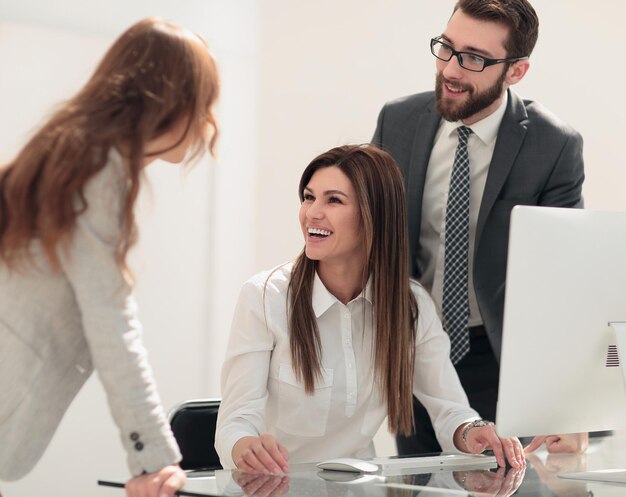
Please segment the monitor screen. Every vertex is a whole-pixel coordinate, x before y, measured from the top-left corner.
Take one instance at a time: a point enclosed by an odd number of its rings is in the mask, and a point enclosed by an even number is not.
[[[528,436],[619,429],[626,428],[626,384],[623,367],[626,362],[626,345],[618,350],[615,330],[626,327],[626,212],[608,212],[576,209],[518,206],[512,211],[508,255],[500,378],[496,422],[500,436]]]

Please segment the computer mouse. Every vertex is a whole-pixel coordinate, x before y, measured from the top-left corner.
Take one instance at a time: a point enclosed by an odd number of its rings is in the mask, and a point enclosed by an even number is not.
[[[376,472],[380,469],[378,465],[364,460],[353,458],[337,458],[323,461],[317,464],[317,467],[324,470],[349,472],[356,473],[372,473]]]

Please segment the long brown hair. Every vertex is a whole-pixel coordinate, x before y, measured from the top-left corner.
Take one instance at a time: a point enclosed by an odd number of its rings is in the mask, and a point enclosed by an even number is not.
[[[408,238],[404,187],[400,170],[390,155],[371,145],[336,147],[316,157],[307,167],[302,175],[299,186],[299,195],[302,202],[304,190],[316,171],[325,167],[338,167],[350,180],[355,190],[365,239],[367,265],[364,269],[365,280],[370,277],[372,285],[375,333],[374,338],[374,365],[377,384],[387,404],[389,427],[392,432],[411,433],[413,429],[412,390],[415,353],[415,326],[418,316],[417,302],[410,288]],[[303,250],[295,261],[289,286],[289,322],[291,355],[296,376],[304,385],[306,392],[313,393],[316,379],[321,375],[321,348],[319,332],[312,306],[312,291],[317,262],[308,258]]]
[[[78,216],[88,208],[84,193],[85,184],[106,165],[109,151],[113,147],[124,146],[128,179],[122,208],[121,233],[116,249],[118,263],[125,269],[126,254],[137,238],[133,210],[138,193],[147,142],[161,135],[182,119],[188,120],[182,141],[190,132],[194,139],[190,157],[195,157],[208,148],[212,155],[218,131],[212,108],[220,89],[215,61],[201,38],[176,25],[157,18],[146,18],[133,25],[117,39],[107,52],[86,84],[74,97],[62,105],[33,136],[13,161],[0,170],[0,260],[10,267],[29,256],[27,248],[33,238],[39,239],[53,267],[59,268],[57,244],[67,241],[73,230]]]

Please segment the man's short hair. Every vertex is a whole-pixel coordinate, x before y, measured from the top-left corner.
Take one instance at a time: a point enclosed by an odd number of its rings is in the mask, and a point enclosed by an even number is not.
[[[503,23],[509,27],[509,36],[504,45],[507,52],[507,57],[519,57],[530,56],[536,43],[538,36],[539,21],[535,10],[527,0],[459,0],[455,6],[454,12],[459,9],[469,16],[479,20]]]

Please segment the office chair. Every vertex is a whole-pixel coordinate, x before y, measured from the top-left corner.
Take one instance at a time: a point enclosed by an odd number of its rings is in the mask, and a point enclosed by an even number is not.
[[[181,468],[185,470],[213,470],[222,468],[217,454],[214,447],[217,416],[220,403],[220,399],[198,399],[185,401],[174,406],[170,411],[168,417],[172,431],[182,454]]]

